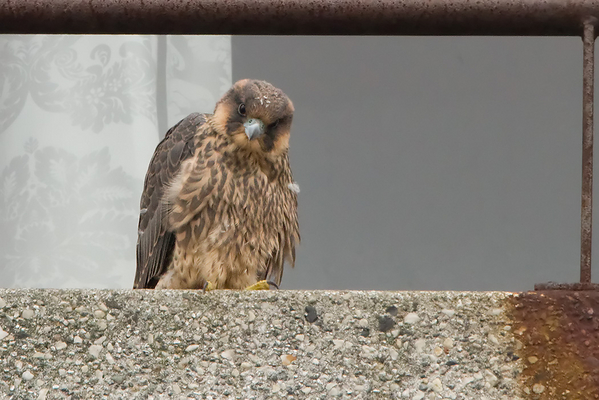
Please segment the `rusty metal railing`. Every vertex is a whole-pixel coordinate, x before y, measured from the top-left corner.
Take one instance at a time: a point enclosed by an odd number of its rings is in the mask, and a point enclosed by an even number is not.
[[[0,0],[0,30],[5,33],[67,33],[150,34],[264,34],[299,35],[528,35],[581,36],[582,23],[586,17],[599,15],[599,0],[326,0]]]
[[[549,283],[535,285],[535,290],[599,290],[599,285],[591,283],[592,253],[592,205],[593,195],[592,191],[593,181],[593,142],[594,120],[594,50],[596,34],[597,19],[592,16],[587,16],[582,23],[583,53],[583,117],[582,166],[581,216],[581,241],[580,264],[580,283],[567,284]]]
[[[599,0],[321,0],[0,0],[0,33],[151,34],[269,34],[292,35],[442,35],[581,36],[583,40],[583,126],[580,283],[571,284],[536,284],[535,290],[563,289],[572,290],[599,290],[599,285],[591,282],[593,146],[593,130],[594,48],[599,7]]]

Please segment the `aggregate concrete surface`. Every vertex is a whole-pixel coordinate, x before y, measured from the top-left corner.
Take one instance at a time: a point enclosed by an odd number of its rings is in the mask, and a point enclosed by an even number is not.
[[[511,293],[488,292],[260,291],[256,292],[220,291],[205,293],[194,291],[0,289],[0,398],[17,399],[188,399],[259,399],[282,398],[307,399],[519,399],[518,378],[523,366],[517,355],[520,344],[513,338],[505,304]]]

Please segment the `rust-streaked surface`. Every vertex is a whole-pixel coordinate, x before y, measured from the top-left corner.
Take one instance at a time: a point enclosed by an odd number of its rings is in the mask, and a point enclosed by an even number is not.
[[[520,378],[523,390],[522,397],[533,399],[599,399],[599,292],[593,291],[574,292],[558,291],[532,292],[517,294],[508,301],[513,306],[512,317],[513,321],[512,328],[515,338],[523,344],[516,352],[525,367]]]
[[[599,16],[599,0],[336,0],[68,0],[1,0],[0,5],[0,33],[79,33],[192,34],[275,34],[298,35],[537,35],[582,35],[582,20],[588,16]]]

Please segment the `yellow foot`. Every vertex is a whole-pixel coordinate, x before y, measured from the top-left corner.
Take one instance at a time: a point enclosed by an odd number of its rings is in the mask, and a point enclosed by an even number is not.
[[[204,285],[203,290],[205,292],[211,291],[216,289],[214,284],[212,282],[208,281],[206,281]]]
[[[258,282],[245,288],[244,290],[270,290],[270,284],[265,280],[261,280],[263,281],[258,281]]]

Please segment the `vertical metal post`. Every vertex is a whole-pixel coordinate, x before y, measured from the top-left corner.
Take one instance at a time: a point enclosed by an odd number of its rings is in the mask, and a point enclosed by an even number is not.
[[[582,183],[581,206],[581,248],[580,271],[580,283],[591,283],[591,262],[592,240],[592,190],[593,168],[593,144],[594,68],[595,18],[588,18],[584,21],[583,40],[583,129],[582,152]]]
[[[586,17],[583,22],[583,115],[582,164],[581,218],[581,240],[580,263],[580,283],[564,284],[552,282],[541,284],[535,284],[535,290],[539,291],[546,290],[594,290],[599,291],[599,284],[592,284],[591,278],[592,229],[593,163],[594,98],[594,50],[597,24],[599,20],[594,17]]]

